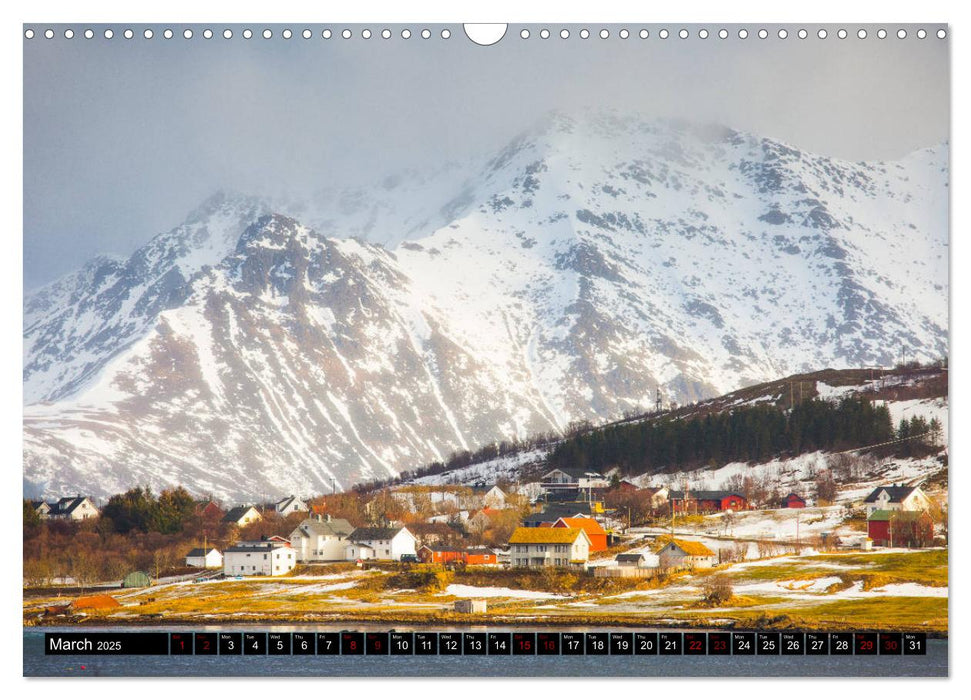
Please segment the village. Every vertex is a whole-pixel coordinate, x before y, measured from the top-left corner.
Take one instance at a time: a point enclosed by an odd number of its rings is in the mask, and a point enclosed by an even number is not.
[[[348,510],[348,496],[304,499],[291,494],[273,503],[223,506],[209,498],[193,502],[194,514],[224,538],[205,536],[164,569],[127,571],[121,581],[93,581],[72,598],[70,580],[47,581],[34,593],[25,585],[24,624],[223,620],[398,620],[426,623],[470,617],[483,623],[534,620],[556,623],[669,624],[843,627],[893,625],[947,632],[947,551],[941,504],[919,485],[881,484],[828,500],[797,493],[763,495],[756,504],[741,490],[719,490],[647,486],[596,471],[557,467],[525,483],[461,485],[397,484],[368,495],[367,502]],[[88,521],[101,515],[92,499],[80,495],[53,502],[30,502],[40,521]]]

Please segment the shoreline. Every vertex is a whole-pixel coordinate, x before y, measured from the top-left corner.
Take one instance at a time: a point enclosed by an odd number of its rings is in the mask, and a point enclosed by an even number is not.
[[[178,628],[220,626],[232,627],[289,625],[339,627],[356,624],[379,625],[384,623],[390,631],[399,627],[432,630],[447,627],[496,627],[529,630],[544,628],[568,628],[587,627],[687,631],[764,632],[921,632],[926,634],[928,639],[949,639],[949,631],[936,629],[921,630],[891,624],[879,627],[862,627],[844,624],[818,625],[769,624],[754,626],[727,621],[723,624],[699,625],[695,622],[659,619],[641,620],[626,618],[608,618],[592,619],[579,616],[558,616],[554,618],[524,620],[518,616],[462,617],[430,618],[426,616],[399,615],[392,619],[378,616],[358,615],[323,615],[313,617],[249,616],[244,620],[233,617],[208,617],[204,618],[177,616],[158,618],[141,617],[122,620],[93,617],[80,619],[52,618],[38,620],[32,624],[24,624],[22,629],[58,627],[108,627],[115,628],[174,627]]]

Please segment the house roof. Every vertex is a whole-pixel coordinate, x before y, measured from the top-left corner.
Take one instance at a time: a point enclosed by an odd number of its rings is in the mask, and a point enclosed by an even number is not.
[[[357,542],[375,540],[389,540],[395,537],[400,531],[406,529],[402,527],[392,528],[369,527],[371,528],[358,528],[353,530],[349,537],[351,541]]]
[[[74,497],[65,497],[60,499],[56,502],[48,504],[49,510],[52,515],[67,515],[71,513],[85,501],[88,500],[88,497],[79,495]]]
[[[583,530],[578,528],[538,528],[518,527],[509,539],[509,544],[572,544],[579,537],[589,538]]]
[[[577,479],[590,476],[597,477],[602,477],[603,475],[595,470],[573,467],[558,467],[550,470],[542,475],[544,477],[558,471],[566,474],[573,478]]]
[[[487,506],[475,512],[471,517],[475,517],[479,515],[485,516],[490,518],[502,511],[500,509],[492,508]]]
[[[439,535],[444,536],[454,535],[456,531],[444,522],[423,522],[409,523],[408,527],[410,532],[417,536]]]
[[[296,510],[306,510],[307,508],[306,504],[292,494],[291,496],[285,498],[275,504],[275,510],[280,511],[284,510],[292,506],[294,506]]]
[[[440,544],[427,544],[422,546],[418,549],[427,549],[434,552],[458,552],[462,551],[462,548],[455,546]]]
[[[806,500],[801,496],[800,495],[793,492],[791,492],[782,500],[788,500],[794,498],[795,498],[799,500],[804,501]]]
[[[700,500],[721,500],[730,496],[736,496],[744,499],[743,495],[732,491],[718,490],[689,490],[688,493],[689,498]],[[669,500],[684,500],[684,491],[670,491],[668,496]]]
[[[573,517],[569,518],[560,518],[556,523],[563,522],[569,528],[582,529],[589,535],[606,535],[605,531],[598,521],[592,518],[578,518]],[[553,527],[558,527],[555,523]]]
[[[309,537],[314,536],[321,536],[340,537],[349,535],[356,529],[345,519],[317,520],[313,518],[308,518],[301,522],[291,534],[290,537],[301,535]]]
[[[637,562],[645,559],[645,555],[642,553],[622,553],[616,555],[615,560],[619,562]]]
[[[224,550],[225,553],[238,552],[271,551],[275,549],[287,547],[288,543],[272,540],[262,540],[258,541],[246,541],[240,542],[235,545]]]
[[[923,518],[928,517],[925,511],[903,511],[881,510],[876,510],[869,516],[868,521],[888,521],[892,520],[900,522],[915,521]]]
[[[484,546],[478,546],[476,547],[469,547],[464,550],[467,554],[482,555],[493,555],[496,553],[491,549]]]
[[[254,506],[246,505],[241,506],[237,506],[229,510],[222,519],[223,522],[237,522],[251,509],[255,510]]]
[[[714,552],[701,542],[675,539],[666,544],[665,548],[672,545],[677,546],[689,556],[713,556]]]
[[[562,517],[573,517],[579,515],[589,515],[592,511],[590,504],[587,502],[571,502],[569,503],[561,503],[551,504],[541,512],[537,513],[532,513],[523,519],[530,522],[536,521],[545,522],[554,522]]]
[[[864,503],[875,503],[882,492],[886,491],[890,497],[890,503],[900,503],[908,497],[915,491],[917,487],[904,486],[900,485],[893,485],[879,487],[873,490],[864,501]]]
[[[210,553],[215,551],[218,555],[219,551],[212,547],[208,549],[198,548],[191,549],[186,556],[189,557],[205,557]]]

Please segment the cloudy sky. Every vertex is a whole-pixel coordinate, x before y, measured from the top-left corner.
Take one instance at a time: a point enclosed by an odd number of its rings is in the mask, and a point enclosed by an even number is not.
[[[450,39],[421,39],[415,26],[410,40],[379,38],[380,26],[371,39],[322,39],[316,26],[313,39],[240,39],[241,26],[233,26],[234,38],[204,40],[197,26],[194,39],[162,39],[156,26],[154,39],[123,39],[117,26],[113,40],[76,38],[24,41],[24,286],[29,291],[69,272],[97,253],[128,254],[152,236],[179,224],[187,212],[220,187],[252,192],[299,193],[340,183],[366,182],[403,168],[437,163],[496,148],[550,110],[602,105],[658,117],[673,116],[716,122],[794,143],[804,149],[847,159],[891,159],[949,138],[949,41],[927,38],[877,39],[871,26],[868,39],[837,39],[832,26],[826,40],[796,38],[796,27],[789,27],[789,38],[747,39],[697,39],[659,38],[654,26],[648,39],[619,39],[613,26],[610,39],[580,39],[574,26],[569,39],[540,39],[538,26],[525,41],[513,25],[503,40],[491,47],[476,46],[454,25]]]

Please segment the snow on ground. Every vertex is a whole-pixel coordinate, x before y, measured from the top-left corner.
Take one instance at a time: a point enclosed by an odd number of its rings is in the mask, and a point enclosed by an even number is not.
[[[686,480],[691,490],[716,490],[722,488],[730,478],[737,476],[747,476],[760,479],[767,478],[782,485],[783,490],[799,490],[803,482],[813,482],[818,473],[827,469],[826,453],[818,451],[787,459],[777,459],[755,465],[745,462],[732,462],[718,468],[710,470],[682,471],[666,474],[655,475],[652,482],[656,485],[665,485],[672,489],[683,489]]]
[[[895,428],[902,419],[910,419],[915,416],[924,417],[928,422],[935,417],[941,425],[943,443],[947,445],[948,435],[948,402],[945,397],[930,399],[918,399],[903,401],[884,401],[890,413]]]
[[[802,600],[817,600],[824,596],[827,600],[856,599],[894,597],[948,597],[948,589],[944,587],[932,587],[910,582],[906,583],[889,584],[864,591],[862,581],[854,581],[851,587],[844,590],[826,593],[828,586],[841,581],[838,577],[827,577],[810,582],[788,581],[771,581],[733,585],[735,595],[783,595],[789,599]]]
[[[728,515],[721,512],[706,519],[705,528],[709,533],[715,532],[732,537],[760,539],[791,540],[804,540],[824,532],[834,532],[840,529],[845,515],[844,506],[831,506],[827,507],[812,507],[801,509],[781,509],[758,511],[743,511]]]
[[[454,484],[475,485],[480,483],[487,484],[494,484],[500,480],[518,481],[521,472],[524,466],[537,462],[545,458],[547,454],[547,449],[537,449],[504,456],[491,460],[451,470],[438,474],[416,478],[408,483],[423,485],[445,485]]]
[[[530,599],[562,599],[571,597],[563,595],[539,591],[520,590],[503,587],[483,587],[459,584],[450,584],[441,595],[447,595],[459,597],[482,598],[496,597]]]

